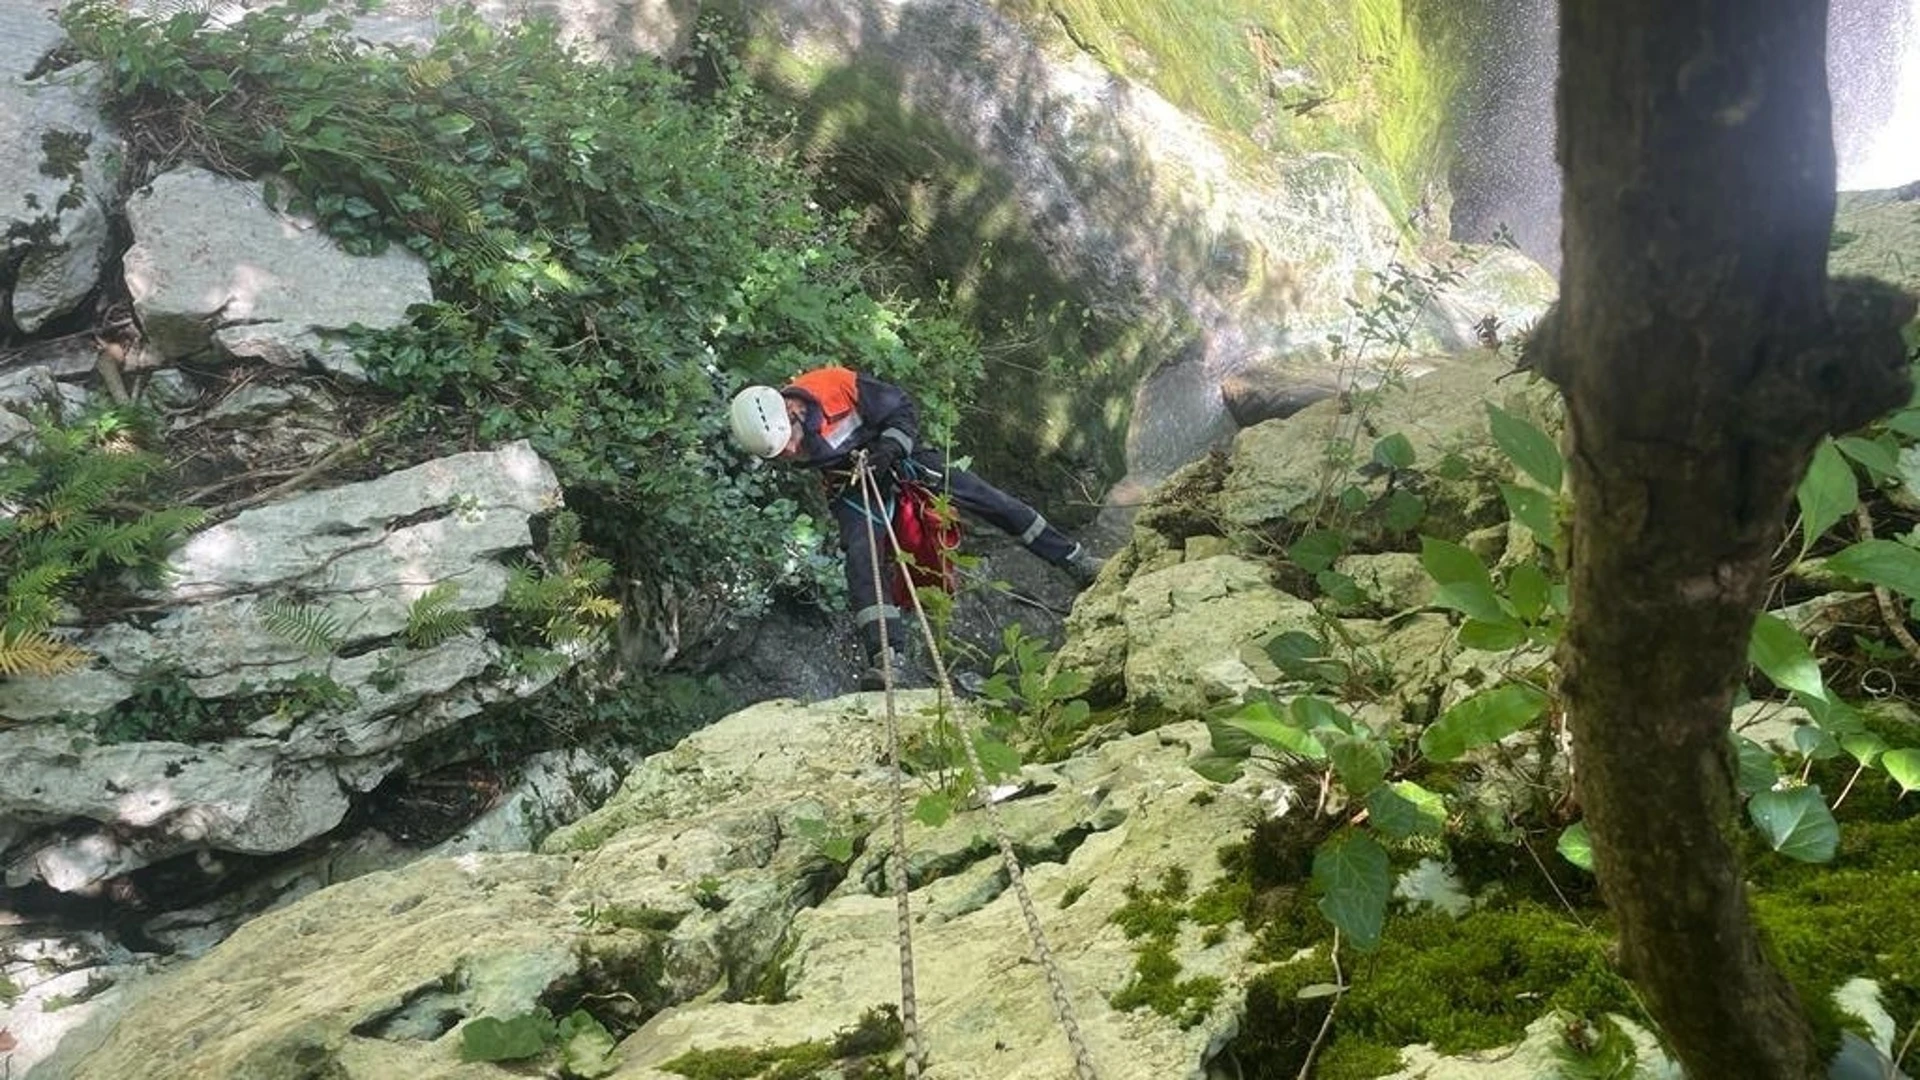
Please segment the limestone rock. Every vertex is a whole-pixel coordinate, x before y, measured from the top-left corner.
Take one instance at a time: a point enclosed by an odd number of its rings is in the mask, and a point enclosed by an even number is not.
[[[895,905],[856,870],[826,894],[811,886],[832,863],[797,822],[818,819],[854,839],[870,870],[889,857],[881,697],[862,694],[812,706],[769,701],[727,718],[640,764],[611,804],[548,841],[547,854],[437,857],[325,889],[250,923],[203,957],[106,995],[105,1012],[30,1074],[33,1080],[229,1076],[325,1075],[347,1080],[510,1077],[516,1072],[458,1060],[462,1025],[477,1016],[511,1017],[542,1001],[559,1009],[617,999],[643,1003],[612,1076],[626,1080],[666,1080],[659,1064],[691,1048],[756,1047],[828,1037],[900,994]],[[1150,1010],[1116,1011],[1109,999],[1133,977],[1136,946],[1110,921],[1132,885],[1184,873],[1197,893],[1217,878],[1220,838],[1243,830],[1258,796],[1238,785],[1220,790],[1187,768],[1208,737],[1192,722],[1121,740],[1029,775],[1031,793],[999,808],[1027,857],[1024,879],[1088,1047],[1103,1076],[1125,1080],[1195,1077],[1232,1032],[1252,941],[1237,925],[1205,937],[1189,925],[1173,948],[1185,977],[1219,977],[1221,996],[1188,1026]],[[1070,1073],[1069,1051],[994,844],[969,839],[994,827],[979,809],[937,828],[909,827],[915,860],[942,868],[912,891],[916,1002],[935,1077],[1034,1080]],[[914,691],[899,699],[907,733],[925,732],[933,721],[933,695]],[[778,964],[787,987],[778,1000],[753,1000],[745,980]]]
[[[380,256],[358,257],[344,253],[312,223],[273,210],[265,203],[259,183],[234,180],[189,167],[165,172],[127,202],[127,212],[134,239],[124,258],[127,285],[149,342],[170,360],[216,348],[223,356],[258,360],[282,367],[301,367],[310,361],[346,375],[359,375],[358,366],[330,336],[355,324],[375,329],[405,324],[409,305],[432,301],[426,265],[409,251],[395,246]]]
[[[10,679],[0,684],[0,718],[40,722],[67,713],[102,714],[132,697],[156,668],[175,672],[179,689],[245,729],[190,746],[166,737],[173,715],[143,715],[116,744],[98,745],[92,732],[36,725],[0,730],[0,759],[33,762],[33,768],[0,772],[0,817],[22,825],[62,827],[36,842],[9,836],[7,879],[16,885],[35,878],[61,889],[85,891],[107,878],[185,851],[206,849],[261,853],[287,850],[337,825],[353,792],[369,790],[394,768],[407,747],[500,699],[537,686],[500,673],[501,646],[473,628],[432,647],[410,648],[404,637],[413,601],[441,581],[459,585],[452,606],[475,613],[500,603],[508,572],[500,559],[532,545],[529,519],[559,506],[554,473],[522,442],[495,452],[455,455],[386,476],[256,507],[197,534],[169,560],[169,583],[149,595],[161,614],[142,624],[115,623],[90,632],[78,642],[101,658],[100,665],[54,677]],[[336,653],[317,654],[272,628],[277,602],[337,629]],[[287,694],[303,680],[323,680],[344,692],[336,699],[289,708]]]
[[[1128,636],[1125,678],[1130,702],[1159,706],[1186,715],[1197,715],[1213,704],[1232,699],[1261,684],[1260,678],[1239,655],[1241,647],[1275,631],[1311,630],[1316,616],[1311,604],[1288,595],[1270,583],[1265,568],[1240,556],[1222,555],[1136,576],[1127,583],[1123,616]]]
[[[74,308],[94,290],[108,254],[109,220],[123,148],[118,135],[97,111],[94,84],[97,74],[84,65],[29,78],[65,36],[41,4],[0,4],[0,228],[8,260],[20,259],[11,288],[12,325],[29,334]]]

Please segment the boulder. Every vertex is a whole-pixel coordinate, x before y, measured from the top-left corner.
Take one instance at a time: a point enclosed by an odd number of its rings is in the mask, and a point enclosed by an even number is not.
[[[96,666],[61,675],[0,681],[0,717],[20,725],[0,732],[0,759],[33,765],[0,773],[0,816],[15,827],[6,839],[9,884],[38,880],[63,891],[90,891],[110,877],[189,850],[278,853],[336,826],[356,792],[369,790],[397,766],[409,747],[496,702],[542,685],[503,671],[503,646],[474,627],[439,643],[410,646],[406,634],[414,601],[441,582],[455,584],[452,607],[479,614],[501,603],[509,570],[500,561],[531,546],[530,519],[558,507],[560,494],[552,471],[522,442],[492,452],[455,455],[386,476],[256,507],[199,533],[169,559],[167,584],[148,593],[153,615],[92,630],[76,642],[101,658]],[[189,712],[218,717],[221,731],[183,731]],[[323,650],[299,635],[301,625],[332,635]],[[75,714],[87,722],[77,731],[43,722]]]
[[[336,334],[355,325],[377,330],[405,324],[409,306],[433,300],[426,264],[417,255],[397,246],[376,257],[349,256],[309,222],[270,208],[258,182],[235,180],[192,167],[165,172],[128,200],[126,209],[134,240],[124,257],[127,286],[149,344],[169,361],[212,351],[220,358],[256,360],[283,367],[302,367],[311,362],[348,377],[364,375]]]
[[[41,4],[0,4],[0,228],[7,262],[19,261],[1,311],[10,304],[9,325],[29,334],[73,310],[94,291],[109,254],[109,220],[117,199],[116,184],[124,150],[119,136],[96,110],[96,72],[85,66],[40,73],[65,34]]]

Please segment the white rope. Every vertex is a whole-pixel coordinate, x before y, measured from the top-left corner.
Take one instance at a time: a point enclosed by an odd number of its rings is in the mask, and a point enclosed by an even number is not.
[[[1022,868],[995,802],[986,797],[989,787],[976,747],[951,706],[955,694],[930,621],[916,590],[908,589],[913,609],[935,670],[938,705],[952,717],[976,791],[980,793],[1011,886],[1020,905],[1034,954],[1046,977],[1052,1005],[1068,1041],[1079,1080],[1099,1080],[1075,1015],[1065,982],[1052,953],[1024,879]],[[883,685],[885,689],[890,746],[896,747],[893,763],[895,778],[895,845],[893,877],[901,920],[903,999],[903,1024],[909,1033],[907,1077],[918,1077],[918,1028],[910,1021],[912,980],[905,880],[905,852],[901,778],[897,755],[897,728],[892,695],[892,672],[884,622],[881,637]],[[874,502],[884,503],[875,478],[862,460],[856,462],[856,475],[862,486],[863,505],[870,510]],[[879,553],[874,541],[873,514],[867,514],[872,567],[877,590],[880,584]],[[884,521],[895,560],[904,560],[890,518]]]
[[[891,818],[893,838],[893,856],[890,860],[890,882],[896,901],[901,992],[901,1019],[905,1050],[904,1075],[907,1080],[918,1080],[926,1057],[918,1028],[911,931],[911,910],[906,865],[904,774],[901,764],[899,729],[893,692],[892,649],[888,631],[889,618],[880,618],[878,635],[885,708],[889,765],[892,776]],[[856,475],[863,479],[862,492],[876,605],[884,603],[882,574],[869,489],[873,485],[862,453],[856,463]]]

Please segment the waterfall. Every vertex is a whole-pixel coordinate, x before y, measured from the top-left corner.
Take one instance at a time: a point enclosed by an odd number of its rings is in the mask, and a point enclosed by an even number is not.
[[[1835,139],[1839,170],[1839,187],[1844,190],[1868,190],[1894,187],[1920,180],[1920,0],[1833,0],[1829,25],[1829,81],[1835,108]]]
[[[1552,145],[1557,10],[1555,0],[1483,0],[1468,62],[1472,72],[1461,112],[1458,160],[1453,172],[1453,233],[1462,240],[1485,240],[1504,227],[1523,250],[1552,269],[1559,267],[1559,176]],[[1843,191],[1889,188],[1920,180],[1920,0],[1830,0],[1828,56],[1839,186]]]

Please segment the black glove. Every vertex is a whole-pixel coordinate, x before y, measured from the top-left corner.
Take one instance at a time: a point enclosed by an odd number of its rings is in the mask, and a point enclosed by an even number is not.
[[[896,428],[887,428],[867,447],[868,463],[876,480],[886,487],[893,476],[895,466],[911,452],[912,438]]]

